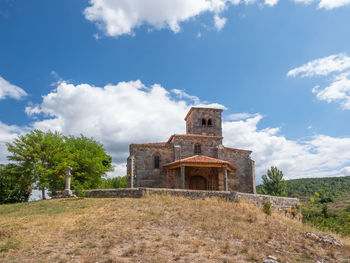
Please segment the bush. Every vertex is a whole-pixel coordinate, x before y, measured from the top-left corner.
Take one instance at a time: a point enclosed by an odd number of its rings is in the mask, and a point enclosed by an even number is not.
[[[126,188],[127,182],[127,176],[122,176],[124,177],[120,177],[110,178],[106,179],[102,178],[102,181],[99,187],[101,189],[121,188]]]
[[[271,215],[272,205],[270,201],[266,201],[265,203],[264,201],[263,208],[263,212],[268,215]]]

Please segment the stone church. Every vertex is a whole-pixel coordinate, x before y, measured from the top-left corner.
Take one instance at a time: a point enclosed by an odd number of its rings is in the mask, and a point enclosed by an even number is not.
[[[182,189],[204,190],[215,191],[236,191],[250,193],[256,193],[255,182],[255,173],[254,162],[250,157],[251,151],[239,149],[231,148],[223,146],[222,127],[222,109],[217,109],[196,107],[192,107],[189,111],[185,118],[186,124],[186,134],[175,134],[170,137],[167,142],[131,144],[129,149],[130,155],[127,160],[128,187],[142,187],[159,188]]]

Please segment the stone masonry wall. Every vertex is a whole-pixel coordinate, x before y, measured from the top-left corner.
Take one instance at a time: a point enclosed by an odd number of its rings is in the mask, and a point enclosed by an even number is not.
[[[134,182],[134,187],[153,187],[157,188],[162,187],[166,187],[166,169],[162,166],[165,164],[174,161],[174,152],[173,147],[165,146],[139,146],[135,145],[132,149],[131,155],[133,155],[135,159],[135,169],[136,179]],[[159,154],[160,158],[160,168],[155,170],[154,165],[154,156]],[[129,174],[131,174],[131,170],[130,159],[128,159],[127,172]],[[130,188],[130,178],[128,181],[128,185]]]
[[[217,158],[218,153],[217,152],[217,146],[221,144],[222,143],[222,139],[221,137],[211,136],[197,136],[195,135],[191,136],[187,136],[175,135],[174,138],[173,142],[175,146],[175,147],[179,148],[179,152],[180,156],[176,156],[177,158],[175,159],[181,159],[189,157],[195,155],[194,151],[194,147],[198,142],[201,146],[201,155],[208,156],[213,158]]]
[[[267,201],[271,202],[273,208],[279,210],[283,210],[287,208],[296,208],[299,203],[299,199],[295,198],[289,198],[255,194],[244,193],[232,191],[209,191],[191,190],[155,188],[126,188],[122,189],[103,189],[89,190],[85,191],[86,197],[93,198],[110,198],[114,197],[125,198],[140,198],[146,195],[153,195],[158,194],[176,196],[180,196],[192,199],[219,198],[230,202],[234,202],[241,201],[255,204],[256,205],[261,206]]]
[[[218,158],[228,161],[234,165],[238,169],[229,173],[228,174],[228,186],[230,190],[243,192],[250,193],[256,193],[255,180],[254,166],[254,162],[249,156],[251,152],[242,150],[224,147],[223,151],[219,150],[219,154]]]
[[[186,134],[198,134],[216,136],[222,136],[222,121],[221,114],[222,110],[218,109],[198,108],[191,112],[186,121]],[[202,125],[202,119],[206,119],[206,122],[210,119],[212,123],[211,125]]]

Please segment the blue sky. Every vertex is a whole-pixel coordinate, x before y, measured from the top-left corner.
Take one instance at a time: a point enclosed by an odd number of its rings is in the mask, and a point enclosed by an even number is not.
[[[190,105],[209,104],[224,107],[224,128],[225,144],[232,147],[251,149],[256,162],[258,178],[271,165],[278,165],[289,178],[350,175],[350,126],[349,122],[350,100],[350,0],[267,0],[263,1],[213,0],[176,0],[166,3],[161,0],[140,0],[50,1],[0,1],[0,162],[6,162],[4,143],[33,128],[56,129],[66,134],[85,134],[102,141],[117,167],[114,175],[123,175],[129,143],[165,140],[173,133],[185,132],[183,118]]]

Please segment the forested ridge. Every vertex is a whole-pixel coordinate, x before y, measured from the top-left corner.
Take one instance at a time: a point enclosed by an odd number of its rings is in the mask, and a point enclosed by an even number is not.
[[[319,178],[306,178],[302,179],[286,180],[286,195],[289,197],[295,197],[299,198],[303,206],[302,208],[303,220],[305,223],[309,223],[322,229],[326,229],[346,235],[350,235],[350,176],[345,177]],[[262,193],[262,184],[257,187],[258,193]]]

